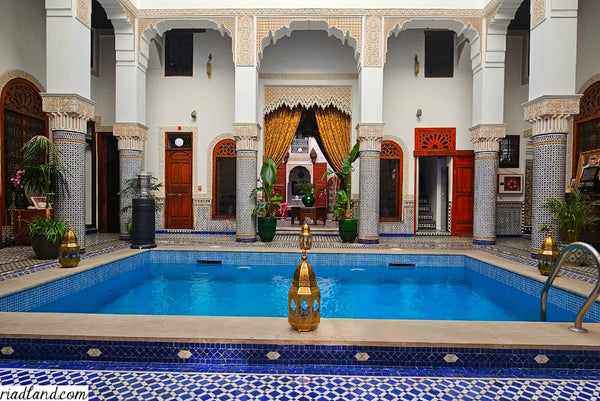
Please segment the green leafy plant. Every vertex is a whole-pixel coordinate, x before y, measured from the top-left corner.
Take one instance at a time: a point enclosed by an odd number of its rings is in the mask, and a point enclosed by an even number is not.
[[[68,227],[65,223],[60,220],[55,220],[49,219],[45,217],[38,217],[29,224],[30,236],[39,235],[43,235],[48,241],[56,244],[60,244],[64,236],[68,229]]]
[[[588,196],[577,189],[572,189],[569,196],[563,202],[555,198],[548,199],[544,206],[552,215],[553,219],[558,225],[561,231],[561,236],[565,237],[567,244],[578,240],[582,230],[587,225],[600,219],[592,213],[592,209],[600,205],[600,201],[593,201]],[[546,223],[541,230],[548,230]]]
[[[342,163],[341,171],[337,172],[330,169],[327,170],[322,177],[322,179],[334,174],[340,178],[342,184],[340,189],[337,194],[336,203],[334,207],[333,219],[344,218],[351,218],[352,214],[352,208],[354,203],[351,199],[350,177],[352,172],[354,171],[353,164],[359,155],[359,141],[357,141],[349,153],[344,159]]]
[[[22,148],[22,165],[25,171],[24,178],[26,191],[33,194],[45,194],[47,202],[50,202],[50,194],[59,194],[69,197],[69,191],[68,184],[66,180],[66,170],[62,161],[60,151],[50,139],[42,135],[38,135],[31,138]]]
[[[274,217],[274,205],[278,208],[281,204],[282,199],[282,195],[274,195],[274,186],[276,182],[277,168],[275,161],[270,157],[263,165],[261,169],[259,182],[260,181],[262,185],[254,189],[250,192],[250,197],[255,196],[259,191],[262,195],[262,199],[258,200],[252,212],[252,218],[261,217]]]
[[[313,194],[314,192],[314,185],[308,181],[306,180],[301,180],[303,181],[299,181],[299,183],[302,193],[306,195],[307,194]]]

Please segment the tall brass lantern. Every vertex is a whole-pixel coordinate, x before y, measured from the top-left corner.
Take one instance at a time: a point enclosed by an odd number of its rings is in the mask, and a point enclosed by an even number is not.
[[[320,313],[321,307],[320,290],[318,286],[313,268],[307,260],[306,251],[312,247],[312,237],[308,224],[304,222],[300,234],[299,241],[302,252],[302,260],[296,269],[293,278],[291,287],[288,293],[288,321],[294,330],[301,331],[311,331],[317,328],[320,322]]]
[[[550,231],[548,235],[543,241],[541,249],[538,253],[538,269],[541,274],[545,276],[549,276],[553,268],[560,255],[556,241],[552,237]]]
[[[63,237],[61,245],[59,247],[59,261],[62,267],[75,267],[80,261],[80,246],[77,241],[75,233],[72,230],[70,225],[68,229]]]

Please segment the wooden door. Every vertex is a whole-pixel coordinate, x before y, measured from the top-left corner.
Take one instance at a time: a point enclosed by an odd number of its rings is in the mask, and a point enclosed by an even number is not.
[[[192,200],[192,153],[191,142],[189,148],[174,148],[167,146],[166,154],[165,177],[165,220],[166,228],[171,229],[193,229]],[[180,142],[176,139],[171,140],[167,139],[168,145],[172,143],[178,144],[185,142]],[[177,137],[181,137],[181,134],[167,134]]]
[[[313,166],[313,176],[314,192],[316,200],[314,206],[321,208],[327,208],[327,179],[321,179],[323,175],[327,169],[327,163],[315,163]]]
[[[120,216],[119,189],[120,174],[118,144],[117,138],[112,135],[112,132],[100,132],[97,136],[98,179],[98,232],[118,233],[120,229]]]
[[[282,163],[277,167],[276,182],[274,186],[274,195],[281,195],[282,197],[281,203],[286,203],[286,189],[287,167],[287,163]]]
[[[453,236],[472,236],[473,230],[473,212],[474,190],[474,154],[453,157],[452,206],[452,223],[451,230]]]

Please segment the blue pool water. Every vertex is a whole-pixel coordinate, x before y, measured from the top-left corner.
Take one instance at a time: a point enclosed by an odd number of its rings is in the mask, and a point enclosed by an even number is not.
[[[435,320],[539,321],[539,298],[497,281],[472,269],[458,266],[446,267],[400,264],[349,266],[340,265],[315,267],[322,298],[322,318],[428,319]],[[135,268],[69,295],[35,307],[33,311],[79,313],[245,316],[287,317],[287,296],[296,264],[268,265],[253,265],[209,263],[146,263]],[[549,304],[548,319],[554,321],[572,321],[573,313]]]

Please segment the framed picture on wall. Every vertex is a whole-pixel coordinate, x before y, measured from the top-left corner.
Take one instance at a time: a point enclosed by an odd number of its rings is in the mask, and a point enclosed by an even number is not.
[[[504,174],[498,174],[498,193],[507,193],[518,194],[522,193],[523,189],[523,175],[519,174],[510,174],[512,175]]]
[[[590,190],[598,185],[593,184],[600,181],[599,171],[600,169],[600,150],[593,150],[581,153],[579,158],[575,184],[575,188],[578,188],[584,191]]]

